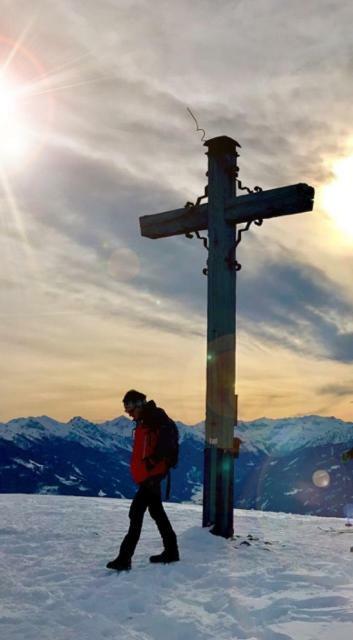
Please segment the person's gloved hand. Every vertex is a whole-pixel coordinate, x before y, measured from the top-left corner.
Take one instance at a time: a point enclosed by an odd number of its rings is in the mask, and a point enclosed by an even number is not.
[[[147,471],[151,471],[156,465],[156,463],[155,459],[151,456],[144,458],[144,460],[146,467]]]

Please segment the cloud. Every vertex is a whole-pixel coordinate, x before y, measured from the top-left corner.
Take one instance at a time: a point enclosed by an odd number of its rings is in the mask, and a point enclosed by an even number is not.
[[[326,395],[343,396],[341,397],[352,395],[353,391],[353,383],[349,384],[337,384],[333,383],[324,386],[317,390],[319,394]]]
[[[208,138],[225,133],[241,142],[240,177],[245,185],[268,188],[305,181],[317,186],[330,177],[330,159],[349,152],[352,115],[351,50],[352,3],[318,0],[281,3],[277,0],[237,2],[181,1],[174,3],[119,0],[103,3],[92,0],[42,2],[34,21],[32,4],[11,0],[3,16],[3,33],[14,39],[31,23],[25,44],[46,67],[48,75],[39,79],[38,92],[52,91],[53,116],[49,132],[41,131],[42,112],[32,126],[43,144],[40,154],[23,170],[8,177],[25,233],[20,237],[13,211],[3,196],[1,204],[1,230],[2,270],[0,315],[10,321],[2,332],[8,389],[16,387],[25,352],[62,362],[73,353],[83,358],[95,332],[100,345],[95,356],[95,369],[104,368],[109,345],[99,332],[104,325],[112,341],[120,334],[127,343],[138,344],[142,335],[153,342],[145,361],[155,363],[156,337],[178,350],[182,341],[191,341],[186,353],[205,339],[207,283],[202,271],[208,257],[202,243],[181,237],[154,241],[140,237],[138,217],[179,207],[202,194],[206,183],[207,158],[194,124],[185,107],[191,107]],[[320,246],[313,241],[325,229],[319,216],[313,221],[290,223],[279,232],[272,222],[270,244],[266,228],[250,236],[238,252],[244,269],[238,275],[238,327],[244,338],[283,354],[282,346],[304,362],[323,362],[334,374],[336,363],[350,364],[353,359],[352,301],[348,286],[343,290],[338,256],[334,264],[327,259],[327,236]],[[183,379],[185,363],[175,364],[175,375]],[[157,382],[161,364],[152,365],[151,375]],[[26,252],[27,236],[36,268],[30,262]],[[108,367],[121,353],[125,356],[121,341]],[[286,388],[282,398],[271,398],[282,407],[286,397]],[[347,249],[344,262],[349,265],[352,257]],[[57,321],[57,334],[50,333]],[[11,350],[19,337],[17,351]]]
[[[266,262],[261,272],[241,272],[242,276],[238,279],[240,328],[246,329],[249,333],[278,345],[285,346],[304,355],[330,359],[340,362],[348,363],[353,361],[353,333],[344,329],[345,321],[349,324],[352,318],[353,306],[345,299],[344,292],[323,271],[301,262],[294,254],[288,254],[278,260]]]

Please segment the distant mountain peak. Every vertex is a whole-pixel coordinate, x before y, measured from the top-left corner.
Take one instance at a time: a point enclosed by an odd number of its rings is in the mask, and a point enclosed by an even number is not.
[[[97,426],[92,422],[80,416],[73,416],[67,423],[68,425],[73,426]]]

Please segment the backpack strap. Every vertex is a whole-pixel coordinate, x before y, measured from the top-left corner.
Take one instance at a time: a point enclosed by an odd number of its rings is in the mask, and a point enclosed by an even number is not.
[[[171,487],[171,473],[169,468],[166,478],[167,479],[166,490],[165,499],[168,500],[169,500]]]

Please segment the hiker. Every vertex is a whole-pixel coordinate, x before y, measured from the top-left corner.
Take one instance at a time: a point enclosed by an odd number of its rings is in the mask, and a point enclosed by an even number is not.
[[[341,458],[342,462],[347,463],[345,462],[349,462],[348,461],[353,459],[353,448],[351,449],[346,451],[342,454]]]
[[[123,571],[131,569],[131,560],[140,536],[145,512],[147,507],[151,516],[155,521],[163,541],[164,549],[161,554],[149,557],[151,563],[171,563],[179,560],[179,554],[176,535],[165,511],[162,504],[161,489],[161,482],[166,476],[172,466],[176,466],[178,451],[178,432],[175,424],[167,415],[163,409],[157,407],[153,400],[146,402],[146,395],[135,390],[130,390],[124,395],[123,402],[125,411],[132,417],[136,424],[130,467],[133,480],[138,485],[138,489],[133,499],[129,512],[130,524],[128,532],[122,542],[118,556],[107,564],[107,568]]]

